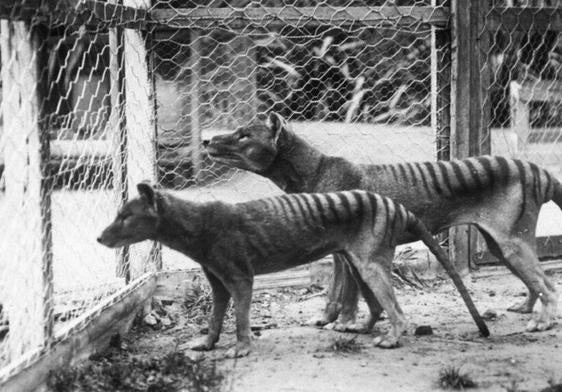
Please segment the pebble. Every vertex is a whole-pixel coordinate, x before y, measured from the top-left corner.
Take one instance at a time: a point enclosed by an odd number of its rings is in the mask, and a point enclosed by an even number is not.
[[[414,335],[417,336],[432,335],[433,333],[432,327],[428,325],[419,325],[415,330]]]

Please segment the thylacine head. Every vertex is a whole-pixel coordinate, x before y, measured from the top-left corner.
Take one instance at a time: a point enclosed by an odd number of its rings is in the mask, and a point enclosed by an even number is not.
[[[287,143],[289,139],[294,137],[294,133],[290,130],[286,121],[282,116],[272,111],[265,122],[255,123],[244,127],[238,128],[235,132],[228,134],[215,136],[205,144],[208,153],[211,158],[217,161],[233,167],[258,173],[267,172],[274,161],[277,157],[283,145]]]
[[[114,221],[106,228],[97,239],[98,242],[111,248],[115,248],[129,245],[146,240],[156,238],[160,222],[160,217],[158,211],[161,200],[161,195],[152,188],[149,184],[143,183],[138,183],[137,188],[140,197],[128,201],[119,211]]]

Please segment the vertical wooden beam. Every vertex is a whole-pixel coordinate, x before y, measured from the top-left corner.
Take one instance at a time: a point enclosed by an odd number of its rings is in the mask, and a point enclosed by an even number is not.
[[[451,58],[452,62],[451,87],[451,126],[450,143],[451,159],[457,159],[469,156],[470,105],[471,50],[472,46],[470,40],[471,36],[470,7],[472,0],[451,0],[451,41],[452,53]],[[458,271],[462,274],[468,273],[470,255],[470,229],[466,226],[458,226],[450,229],[449,234],[449,253]]]
[[[110,77],[110,88],[111,110],[110,116],[108,124],[112,145],[112,160],[113,186],[115,193],[115,204],[119,208],[127,201],[129,193],[127,179],[127,141],[125,107],[125,89],[124,47],[123,28],[119,27],[109,28],[110,65],[109,63]],[[116,268],[116,276],[125,278],[127,282],[131,279],[129,260],[129,250],[127,246],[116,250],[117,265]],[[117,0],[109,1],[116,4]]]
[[[450,160],[450,152],[451,96],[451,53],[450,42],[451,44],[450,30],[432,26],[431,31],[431,125],[435,133],[436,147],[436,158],[439,160]],[[444,6],[447,0],[432,0],[432,6]]]
[[[489,120],[489,105],[488,92],[489,76],[487,72],[487,60],[484,56],[488,53],[487,44],[488,40],[484,25],[485,14],[487,9],[485,3],[477,0],[451,0],[452,75],[451,80],[451,159],[459,159],[471,156],[485,154],[490,152]],[[476,252],[477,232],[473,229],[461,226],[450,229],[450,254],[458,270],[467,273],[472,254]]]
[[[11,270],[1,272],[10,278],[1,284],[10,325],[8,341],[10,355],[13,360],[26,352],[49,345],[53,335],[53,291],[50,187],[47,176],[47,163],[49,159],[49,134],[41,128],[41,104],[46,89],[45,80],[40,77],[40,61],[46,59],[44,44],[44,31],[32,28],[24,22],[12,22],[0,20],[1,67],[3,88],[3,106],[4,130],[1,144],[4,150],[5,168],[4,174],[6,190],[4,204],[13,217],[3,224],[3,243],[10,247],[0,247],[0,257]]]
[[[436,155],[436,160],[450,160],[450,135],[451,113],[450,103],[451,101],[451,43],[450,30],[439,27],[432,26],[431,32],[431,126],[435,133]],[[448,233],[442,233],[437,236],[440,243],[445,243],[448,247],[449,239]],[[447,5],[447,0],[432,0],[431,5],[435,7],[443,6]]]
[[[156,117],[154,93],[154,83],[152,77],[151,61],[146,46],[146,33],[131,29],[124,29],[125,95],[126,99],[125,106],[127,133],[127,180],[130,198],[136,194],[136,185],[140,182],[147,180],[155,184],[157,180],[156,140]],[[146,271],[161,266],[160,255],[158,248],[155,244],[141,244],[131,246],[129,262],[131,266],[131,277],[136,278]],[[124,0],[124,5],[144,9],[150,7],[150,0]]]
[[[201,40],[199,32],[194,29],[190,31],[191,59],[190,58],[191,69],[191,90],[190,103],[191,107],[190,122],[192,161],[193,178],[198,181],[201,168],[201,138],[200,109],[200,91],[201,69]]]

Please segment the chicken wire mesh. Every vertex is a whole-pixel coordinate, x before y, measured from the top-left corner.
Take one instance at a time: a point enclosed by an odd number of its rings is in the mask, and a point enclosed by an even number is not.
[[[135,93],[151,96],[140,88],[133,67],[126,75],[136,83],[133,89],[119,82],[120,74],[125,72],[125,57],[145,60],[145,36],[130,28],[125,33],[121,27],[130,27],[146,18],[142,13],[119,14],[110,4],[101,1],[41,3],[55,8],[26,7],[27,2],[17,2],[8,12],[0,6],[0,20],[2,89],[0,112],[0,220],[4,222],[0,244],[0,368],[19,359],[24,355],[46,346],[60,335],[66,325],[145,272],[156,270],[153,262],[145,262],[147,251],[141,247],[131,247],[126,255],[103,247],[96,242],[97,235],[114,217],[118,207],[126,197],[126,175],[136,171],[144,171],[144,178],[150,178],[143,155],[150,159],[150,148],[143,149],[143,154],[127,154],[127,144],[138,142],[138,138],[125,139],[119,130],[127,120],[130,128],[143,127],[134,115],[128,115],[124,96],[129,93],[130,106],[137,105]]]
[[[445,28],[449,17],[443,7],[431,7],[429,1],[374,2],[368,1],[222,2],[214,8],[203,2],[155,1],[150,15],[159,25],[155,29],[152,49],[158,111],[159,180],[164,186],[179,189],[204,184],[199,191],[203,196],[237,200],[258,197],[278,191],[266,181],[251,175],[233,171],[212,162],[198,148],[200,140],[263,119],[264,114],[274,110],[287,118],[293,129],[326,153],[345,156],[359,162],[384,163],[416,159],[433,160],[436,156],[436,136],[431,117],[432,22]],[[434,53],[438,73],[449,66],[446,53],[449,48],[444,46]]]
[[[489,76],[487,93],[482,102],[486,115],[482,120],[490,131],[492,154],[517,157],[531,161],[549,170],[560,180],[562,176],[562,75],[560,28],[556,23],[562,9],[562,2],[545,0],[509,1],[494,0],[488,2],[489,9],[484,12],[484,27],[478,34],[480,40],[488,45],[480,45],[481,71]],[[537,230],[537,237],[551,237],[551,243],[560,242],[553,237],[562,235],[562,214],[552,202],[545,205],[542,209]]]

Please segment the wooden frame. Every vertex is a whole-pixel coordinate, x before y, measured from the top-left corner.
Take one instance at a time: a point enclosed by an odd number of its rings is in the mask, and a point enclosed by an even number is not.
[[[489,154],[491,149],[489,130],[489,101],[482,98],[488,95],[489,77],[487,70],[487,59],[481,60],[481,54],[487,55],[487,47],[488,43],[484,20],[487,10],[487,3],[477,0],[451,0],[451,44],[453,49],[451,59],[451,112],[450,159],[459,159],[471,156]],[[468,272],[470,261],[478,246],[479,235],[476,229],[468,226],[457,226],[449,229],[449,254],[454,263],[461,272]],[[480,45],[473,45],[477,41]]]
[[[255,24],[280,27],[290,24],[295,27],[315,26],[330,24],[337,26],[349,26],[353,24],[360,26],[380,26],[386,23],[393,26],[397,24],[408,25],[415,23],[424,23],[441,26],[446,26],[449,21],[449,12],[447,8],[395,6],[371,7],[329,7],[325,6],[311,7],[265,7],[240,9],[224,8],[202,8],[204,7],[177,9],[154,9],[150,11],[150,21],[170,28],[212,28],[227,24],[231,28],[245,28],[250,24]]]
[[[47,57],[41,46],[41,27],[31,29],[25,22],[0,20],[1,64],[3,90],[4,128],[2,139],[10,141],[9,148],[4,148],[6,201],[12,208],[19,211],[18,219],[13,224],[13,234],[18,238],[5,238],[6,241],[16,243],[19,248],[11,255],[19,268],[11,276],[7,285],[1,289],[6,299],[6,307],[10,325],[8,340],[10,356],[15,358],[35,348],[48,346],[52,339],[54,319],[53,302],[51,202],[47,168],[50,153],[48,133],[42,128],[40,103],[45,91],[45,80],[41,79],[39,70]],[[34,249],[34,253],[28,253],[28,249]]]
[[[149,274],[138,279],[117,293],[105,299],[89,311],[78,318],[54,336],[52,345],[36,351],[29,353],[15,361],[0,372],[0,389],[4,392],[12,392],[34,391],[45,385],[49,371],[71,366],[88,357],[92,353],[102,351],[108,345],[112,335],[116,333],[122,334],[128,331],[137,312],[141,310],[155,292],[157,279],[155,274]]]

